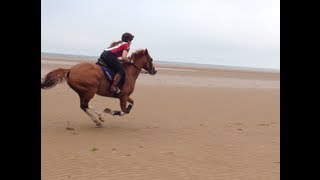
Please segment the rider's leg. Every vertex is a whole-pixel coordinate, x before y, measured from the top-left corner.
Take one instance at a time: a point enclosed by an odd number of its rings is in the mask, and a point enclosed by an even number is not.
[[[119,61],[114,54],[108,51],[105,51],[101,54],[100,59],[102,59],[104,61],[107,66],[114,70],[116,74],[114,78],[113,79],[112,83],[109,90],[110,91],[113,93],[120,93],[120,89],[117,87],[120,85],[122,85],[124,80],[121,80],[125,77],[125,73],[123,68]]]
[[[110,91],[113,93],[120,93],[121,91],[119,87],[120,86],[124,83],[125,76],[125,72],[124,72],[123,68],[119,62],[120,67],[119,65],[117,69],[118,71],[118,73],[116,74],[110,87]]]
[[[118,73],[114,76],[113,81],[110,87],[110,92],[115,93],[119,93],[121,92],[119,88],[118,89],[118,85],[121,79],[121,75]]]

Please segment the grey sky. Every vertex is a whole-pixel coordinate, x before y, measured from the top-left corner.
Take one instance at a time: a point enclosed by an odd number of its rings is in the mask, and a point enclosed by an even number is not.
[[[123,32],[130,32],[135,35],[130,53],[139,48],[148,48],[154,60],[211,64],[280,69],[280,0],[160,0],[123,0],[119,1],[99,0],[41,0],[41,52],[48,52],[82,55],[99,56],[103,49],[107,47],[113,41],[119,40]]]

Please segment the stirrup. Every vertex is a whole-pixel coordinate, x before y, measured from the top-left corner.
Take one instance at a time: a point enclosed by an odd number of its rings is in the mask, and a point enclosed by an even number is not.
[[[116,92],[114,93],[118,94],[122,91],[118,88],[120,87],[116,87]]]
[[[115,94],[119,94],[121,91],[119,87],[116,87],[114,92],[113,90],[112,92],[111,87],[109,90],[110,92]]]

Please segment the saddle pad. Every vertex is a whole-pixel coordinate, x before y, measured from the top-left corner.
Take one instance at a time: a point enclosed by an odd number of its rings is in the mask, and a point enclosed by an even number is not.
[[[105,66],[100,64],[101,63],[95,63],[100,66],[100,67],[103,71],[105,75],[108,79],[112,81],[115,75],[114,71],[111,69]]]

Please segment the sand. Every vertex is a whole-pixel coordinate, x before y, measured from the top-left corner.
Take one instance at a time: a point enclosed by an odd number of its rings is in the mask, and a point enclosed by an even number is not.
[[[41,90],[41,176],[43,180],[67,179],[78,180],[111,180],[115,179],[122,180],[151,180],[169,179],[176,180],[202,180],[206,179],[229,180],[269,180],[280,179],[280,74],[276,72],[260,72],[171,65],[156,65],[159,74],[152,76],[143,73],[138,78],[134,92],[131,96],[135,103],[131,113],[121,117],[104,114],[105,121],[103,128],[94,128],[94,124],[80,108],[78,95],[64,82],[49,90]],[[108,108],[120,110],[119,100],[96,95],[90,103],[97,110]],[[60,65],[53,59],[42,59],[41,70],[42,77],[51,70],[61,67],[71,67],[70,62],[59,59]],[[77,63],[84,60],[71,61]]]

